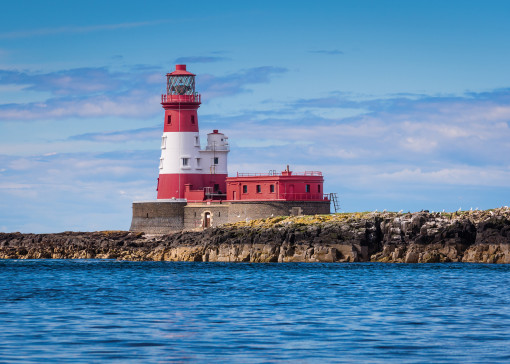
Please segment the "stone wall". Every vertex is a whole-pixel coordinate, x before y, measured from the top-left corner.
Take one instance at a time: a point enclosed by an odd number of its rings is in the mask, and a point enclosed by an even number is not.
[[[191,203],[172,201],[154,201],[152,202],[139,202],[133,203],[133,216],[130,231],[144,232],[150,234],[166,234],[183,230],[203,229],[206,212],[210,214],[210,227],[215,227],[227,223],[279,216],[330,214],[330,201],[247,201],[216,203]]]
[[[257,219],[266,218],[276,216],[307,215],[324,214],[330,214],[330,201],[238,201],[231,201],[230,205],[228,222],[234,222]]]
[[[210,226],[215,227],[228,222],[229,210],[229,203],[224,203],[222,204],[213,204],[209,205],[203,204],[193,204],[187,205],[184,209],[184,228],[189,230],[194,229],[199,229],[204,227],[205,214],[210,212]]]
[[[130,231],[144,232],[150,234],[166,234],[172,232],[181,231],[184,227],[184,207],[186,206],[186,202],[174,201],[153,201],[149,202],[136,202],[132,204],[133,212],[133,216]]]

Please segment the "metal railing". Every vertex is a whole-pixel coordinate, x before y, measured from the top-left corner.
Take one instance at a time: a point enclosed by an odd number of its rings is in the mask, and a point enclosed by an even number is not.
[[[243,173],[237,172],[237,177],[242,177],[263,176],[322,176],[322,172],[318,171],[293,172],[286,172],[286,171],[278,173],[274,171],[270,171],[269,173]]]
[[[316,193],[280,193],[279,196],[280,199],[295,201],[307,200],[324,201],[329,201],[330,199],[330,195],[328,194]]]
[[[173,102],[186,102],[201,103],[201,95],[196,93],[197,94],[186,95],[166,94],[162,94],[161,97],[162,103]]]

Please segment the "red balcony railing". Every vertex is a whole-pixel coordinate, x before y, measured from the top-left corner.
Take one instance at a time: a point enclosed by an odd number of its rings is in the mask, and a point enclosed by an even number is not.
[[[284,172],[256,173],[241,173],[237,172],[237,177],[243,177],[262,176],[314,176],[322,176],[322,172],[318,171],[293,172],[282,171]]]
[[[197,103],[201,103],[201,94],[185,95],[164,94],[161,97],[162,103],[175,102],[185,102],[190,103],[188,102]]]
[[[328,201],[330,200],[330,196],[329,194],[325,194],[303,193],[280,193],[279,195],[279,199],[283,199],[289,201],[304,201],[308,200],[321,201]]]

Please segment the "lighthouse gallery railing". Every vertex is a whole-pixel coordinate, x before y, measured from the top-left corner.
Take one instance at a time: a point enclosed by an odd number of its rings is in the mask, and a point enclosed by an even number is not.
[[[201,94],[185,95],[166,94],[162,94],[161,97],[161,101],[162,103],[171,102],[186,102],[201,103]]]

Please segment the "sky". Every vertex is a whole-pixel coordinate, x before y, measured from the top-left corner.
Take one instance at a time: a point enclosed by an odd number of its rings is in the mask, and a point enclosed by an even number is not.
[[[230,138],[229,173],[283,170],[288,163],[294,172],[318,170],[325,174],[325,192],[337,192],[342,212],[365,211],[448,211],[497,208],[510,203],[510,2],[456,0],[248,1],[27,1],[3,1],[0,16],[0,231],[34,233],[130,229],[132,202],[155,200],[163,119],[160,97],[165,88],[165,74],[183,62],[196,76],[197,89],[202,95],[199,122],[204,145],[205,134],[217,128]]]

